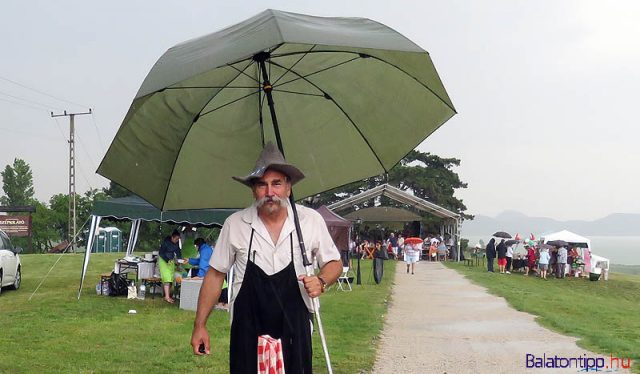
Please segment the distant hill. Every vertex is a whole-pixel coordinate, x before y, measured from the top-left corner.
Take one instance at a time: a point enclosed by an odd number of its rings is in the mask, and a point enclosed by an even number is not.
[[[615,213],[600,219],[592,221],[581,221],[577,220],[565,221],[560,221],[545,217],[530,217],[516,211],[505,211],[494,218],[477,214],[473,221],[464,221],[462,231],[463,236],[487,235],[499,230],[511,233],[519,233],[524,237],[531,233],[537,235],[541,233],[559,231],[565,229],[582,235],[603,236],[640,236],[640,214]]]

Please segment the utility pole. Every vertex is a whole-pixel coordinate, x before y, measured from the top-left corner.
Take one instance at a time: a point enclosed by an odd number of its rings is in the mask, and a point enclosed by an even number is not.
[[[74,113],[69,113],[65,110],[62,114],[55,114],[51,111],[51,117],[55,117],[68,116],[70,119],[70,133],[68,142],[69,144],[69,209],[68,228],[69,244],[68,248],[71,252],[75,252],[75,241],[77,233],[76,214],[76,203],[75,180],[75,136],[74,119],[76,115],[83,115],[92,114],[92,110],[90,108],[88,112]],[[92,250],[88,248],[87,250]]]

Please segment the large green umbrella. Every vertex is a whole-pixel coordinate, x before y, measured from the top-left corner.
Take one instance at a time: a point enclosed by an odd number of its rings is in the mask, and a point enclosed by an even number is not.
[[[251,193],[230,178],[248,173],[267,141],[274,140],[289,162],[302,169],[307,177],[295,187],[299,199],[377,174],[385,173],[429,135],[456,113],[427,52],[381,23],[359,18],[323,18],[271,10],[267,10],[248,20],[218,32],[185,42],[170,49],[156,63],[141,86],[116,136],[98,169],[99,173],[137,194],[162,210],[213,208],[242,208],[251,202]],[[307,274],[311,272],[294,205],[294,220]],[[332,373],[320,318],[316,315],[328,369]]]
[[[243,208],[252,201],[251,193],[230,178],[234,175],[246,175],[252,168],[265,142],[271,140],[281,146],[287,160],[301,169],[307,177],[296,186],[296,195],[299,199],[374,175],[385,173],[456,112],[427,52],[397,32],[377,22],[361,18],[324,18],[271,10],[267,10],[250,19],[221,31],[188,41],[170,48],[156,63],[142,84],[117,134],[98,169],[98,173],[132,191],[162,210],[209,208]],[[264,93],[272,94],[279,129],[275,127]]]

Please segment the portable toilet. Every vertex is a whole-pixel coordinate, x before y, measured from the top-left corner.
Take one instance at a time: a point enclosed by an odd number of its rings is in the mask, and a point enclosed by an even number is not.
[[[103,253],[105,252],[106,244],[106,235],[103,229],[101,228],[100,228],[95,238],[93,245],[92,251],[95,253]]]
[[[104,232],[105,238],[105,252],[118,252],[122,251],[122,231],[115,227],[108,227],[100,230]]]

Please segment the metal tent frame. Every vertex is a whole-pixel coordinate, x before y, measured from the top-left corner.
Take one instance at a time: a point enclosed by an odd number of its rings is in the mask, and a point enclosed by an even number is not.
[[[459,214],[423,199],[415,196],[389,184],[383,184],[358,194],[344,199],[333,204],[327,206],[330,210],[337,211],[353,208],[356,205],[376,197],[385,196],[402,204],[408,205],[422,211],[427,212],[439,218],[443,219],[440,235],[449,234],[454,238],[454,242],[456,246],[457,260],[460,261],[460,236],[462,216]]]

